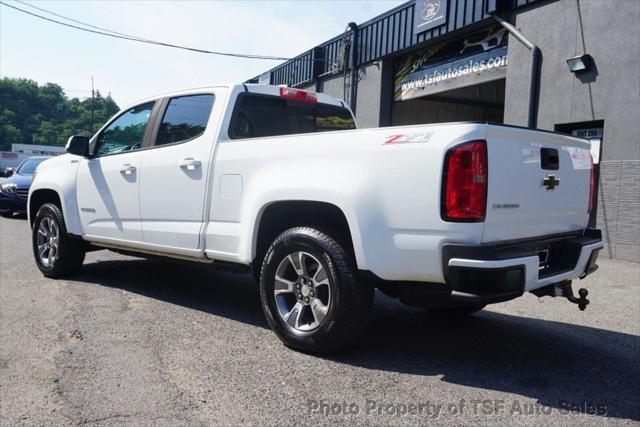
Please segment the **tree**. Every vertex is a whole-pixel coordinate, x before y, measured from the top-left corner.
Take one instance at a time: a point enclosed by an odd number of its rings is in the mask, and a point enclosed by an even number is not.
[[[9,78],[0,78],[0,151],[9,151],[13,143],[52,145],[64,146],[69,136],[76,134],[90,135],[120,109],[110,96],[104,97],[98,92],[94,102],[94,129],[91,129],[91,99],[67,98],[62,87],[54,83],[48,83],[41,85],[32,80]]]

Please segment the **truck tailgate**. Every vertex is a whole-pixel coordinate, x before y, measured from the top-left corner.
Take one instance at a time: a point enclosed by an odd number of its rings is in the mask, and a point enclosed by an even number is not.
[[[482,241],[487,242],[521,239],[569,232],[586,228],[589,216],[588,211],[590,188],[591,160],[588,143],[584,140],[563,135],[520,128],[490,125],[487,134],[488,168],[488,185],[486,217]]]

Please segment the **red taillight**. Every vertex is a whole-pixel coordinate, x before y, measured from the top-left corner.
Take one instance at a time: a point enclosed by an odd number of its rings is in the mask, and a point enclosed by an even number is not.
[[[449,221],[471,222],[484,221],[486,209],[488,173],[486,141],[480,140],[462,144],[449,150],[445,158],[445,167],[443,177],[442,208],[442,219]]]
[[[596,190],[596,179],[595,168],[593,158],[590,153],[590,163],[591,167],[590,172],[590,189],[589,196],[588,213],[590,214],[593,210],[595,206]]]
[[[317,96],[314,92],[310,92],[293,88],[285,87],[280,87],[280,96],[285,99],[311,103],[317,103]]]

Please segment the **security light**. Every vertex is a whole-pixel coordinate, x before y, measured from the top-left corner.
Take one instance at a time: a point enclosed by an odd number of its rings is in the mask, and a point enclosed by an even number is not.
[[[590,70],[593,63],[592,57],[588,54],[583,54],[583,55],[571,58],[567,60],[568,68],[569,66],[570,71],[577,74],[586,72]]]

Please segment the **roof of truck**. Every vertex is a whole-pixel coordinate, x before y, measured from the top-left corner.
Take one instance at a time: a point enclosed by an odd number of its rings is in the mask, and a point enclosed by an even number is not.
[[[179,89],[142,98],[126,105],[123,110],[130,108],[144,102],[155,100],[160,98],[186,94],[191,94],[198,91],[207,90],[218,88],[226,88],[231,89],[242,88],[246,91],[250,92],[267,94],[269,92],[278,90],[285,85],[271,85],[240,83],[229,83],[227,84],[216,84],[190,88]],[[330,104],[349,108],[349,106],[342,100],[323,93],[319,93],[312,91],[306,91],[316,93],[319,102],[326,104]]]

